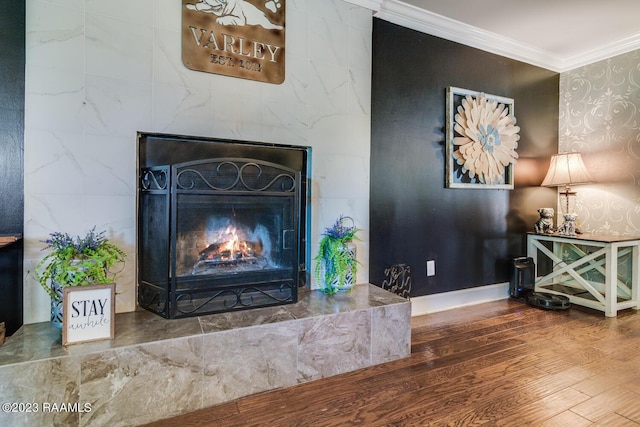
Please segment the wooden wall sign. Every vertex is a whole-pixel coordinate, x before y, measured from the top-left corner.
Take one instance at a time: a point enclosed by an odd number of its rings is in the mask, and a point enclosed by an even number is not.
[[[283,83],[285,76],[285,0],[182,0],[182,62],[188,69],[276,84]]]
[[[115,283],[73,287],[64,287],[63,292],[63,318],[62,345],[105,339],[113,339],[115,332]]]

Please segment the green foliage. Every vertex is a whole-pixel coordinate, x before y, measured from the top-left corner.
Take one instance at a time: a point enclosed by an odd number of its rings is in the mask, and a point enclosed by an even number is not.
[[[117,273],[110,273],[110,269],[116,264],[124,262],[126,255],[123,250],[108,241],[104,235],[104,231],[96,234],[95,227],[83,238],[77,236],[75,240],[65,233],[52,233],[49,240],[42,242],[46,244],[45,250],[52,250],[36,265],[36,277],[39,283],[53,299],[58,300],[59,296],[52,290],[52,282],[57,283],[60,287],[79,286],[113,282]]]
[[[356,233],[361,230],[353,226],[345,226],[344,221],[352,218],[340,216],[334,225],[326,229],[319,244],[319,250],[317,255],[314,259],[316,262],[314,271],[316,280],[320,283],[324,284],[322,291],[330,295],[332,295],[344,288],[347,277],[351,273],[354,278],[357,272],[358,262],[349,249],[347,245],[354,240],[360,240],[356,237]]]

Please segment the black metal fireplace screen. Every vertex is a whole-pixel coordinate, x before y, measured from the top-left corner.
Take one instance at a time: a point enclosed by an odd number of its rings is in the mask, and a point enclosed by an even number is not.
[[[263,160],[240,158],[214,158],[160,166],[142,168],[140,172],[138,220],[138,301],[140,306],[167,318],[176,318],[297,302],[300,273],[300,262],[301,172]]]

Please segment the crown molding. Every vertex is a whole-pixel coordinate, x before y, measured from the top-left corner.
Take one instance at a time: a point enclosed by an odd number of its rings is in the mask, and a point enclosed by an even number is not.
[[[638,49],[640,49],[640,34],[636,34],[626,38],[602,45],[594,49],[585,52],[579,55],[565,59],[563,62],[561,71],[568,71],[622,54]]]
[[[534,47],[477,27],[469,25],[397,0],[345,0],[351,3],[360,5],[373,10],[375,17],[401,26],[516,60],[557,72],[564,72],[605,59],[640,48],[640,34],[595,48],[582,54],[567,58],[562,57],[548,51]]]
[[[381,7],[384,0],[343,0],[348,3],[349,3],[369,9],[375,12],[379,11]]]

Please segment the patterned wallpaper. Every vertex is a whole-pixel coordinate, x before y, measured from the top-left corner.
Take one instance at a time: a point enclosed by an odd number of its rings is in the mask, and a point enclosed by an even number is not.
[[[578,192],[575,209],[579,217],[579,227],[585,232],[624,234],[640,234],[640,49],[561,74],[560,79],[559,142],[559,152],[581,152],[585,163],[597,183],[573,187]]]

